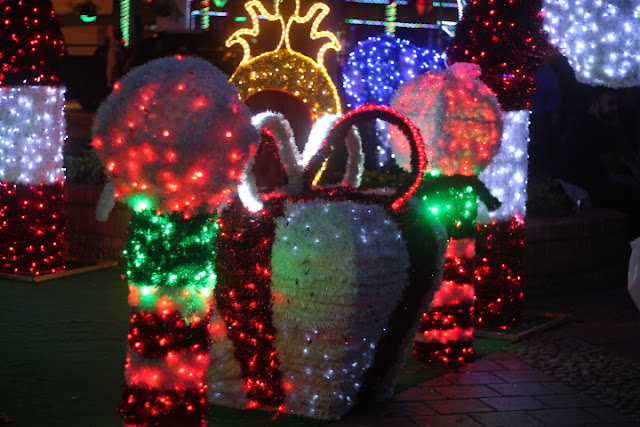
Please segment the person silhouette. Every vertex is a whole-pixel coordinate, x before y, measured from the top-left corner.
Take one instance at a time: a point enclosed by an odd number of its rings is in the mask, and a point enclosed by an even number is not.
[[[106,73],[107,85],[110,91],[112,89],[115,82],[122,77],[126,59],[126,53],[123,42],[121,29],[113,29],[112,34],[112,38],[107,52]]]

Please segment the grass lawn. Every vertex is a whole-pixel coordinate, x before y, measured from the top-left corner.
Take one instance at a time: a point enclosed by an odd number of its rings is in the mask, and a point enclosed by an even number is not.
[[[21,282],[0,278],[0,412],[16,419],[12,426],[41,427],[113,427],[123,425],[116,409],[124,383],[123,368],[126,350],[125,340],[130,312],[127,303],[127,284],[120,278],[121,268],[115,267],[37,283]],[[258,426],[262,425],[297,426],[317,426],[325,423],[319,421],[258,411],[245,411],[216,407],[211,407],[209,426]],[[448,367],[426,364],[409,357],[396,389],[400,391],[447,371]],[[477,355],[487,354],[498,350],[508,342],[500,340],[477,339],[475,345]]]

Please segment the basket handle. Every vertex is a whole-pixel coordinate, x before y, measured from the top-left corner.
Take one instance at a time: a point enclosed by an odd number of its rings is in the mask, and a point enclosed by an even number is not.
[[[409,142],[411,147],[411,171],[406,181],[400,185],[397,191],[400,195],[390,203],[389,208],[394,211],[399,211],[404,205],[416,192],[422,181],[427,164],[424,144],[418,129],[412,124],[408,118],[389,107],[375,104],[368,104],[349,112],[340,118],[329,132],[315,156],[311,160],[304,171],[303,182],[304,186],[310,186],[313,172],[319,170],[324,161],[341,141],[345,141],[346,134],[353,126],[375,119],[380,119],[397,126]]]
[[[348,156],[345,174],[342,181],[342,185],[356,188],[360,186],[363,172],[364,172],[364,155],[362,149],[362,141],[356,127],[351,127],[347,129],[346,142]],[[327,114],[318,119],[314,124],[303,152],[302,157],[302,164],[304,168],[312,161],[325,141],[331,130],[342,116],[338,114]]]
[[[312,159],[335,123],[340,119],[340,115],[326,115],[317,120],[312,127],[309,137],[309,141],[305,146],[302,156],[297,147],[292,129],[286,118],[280,113],[267,111],[256,115],[252,118],[252,123],[261,134],[266,129],[272,134],[277,146],[279,160],[283,165],[288,178],[287,194],[297,195],[304,189],[302,181],[304,167],[307,162]],[[349,154],[346,173],[342,184],[355,187],[359,187],[364,166],[364,157],[362,153],[360,136],[354,128],[348,130],[347,143]],[[238,193],[242,202],[249,210],[256,212],[262,209],[263,204],[252,169],[255,163],[255,155],[245,165],[242,182],[238,187]]]
[[[288,177],[288,184],[287,188],[288,192],[295,194],[302,190],[302,163],[301,156],[297,147],[292,129],[286,118],[280,113],[268,111],[255,115],[252,119],[252,123],[261,135],[267,129],[272,134],[278,150],[278,157],[283,166]],[[245,207],[254,212],[261,210],[263,206],[259,193],[255,177],[252,171],[256,158],[255,154],[245,165],[241,184],[238,187],[238,194]],[[264,139],[262,139],[260,144],[264,144]]]

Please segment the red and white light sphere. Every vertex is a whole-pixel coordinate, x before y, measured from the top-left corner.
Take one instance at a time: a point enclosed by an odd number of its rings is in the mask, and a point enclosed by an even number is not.
[[[500,146],[503,122],[502,114],[495,95],[488,86],[479,80],[480,68],[477,64],[463,63],[455,63],[446,70],[428,72],[409,81],[398,89],[391,103],[392,107],[409,118],[420,131],[424,140],[427,156],[429,160],[428,171],[450,175],[477,175],[488,166]],[[392,143],[398,165],[408,169],[408,147],[404,139],[392,128]]]
[[[246,106],[239,98],[235,88],[221,71],[202,59],[174,56],[155,60],[134,69],[115,85],[114,90],[98,109],[93,128],[93,145],[97,150],[116,189],[116,194],[131,204],[141,196],[145,200],[149,200],[158,212],[182,211],[186,214],[214,210],[229,197],[241,177],[244,164],[253,153],[258,140],[257,131],[251,123],[251,114]]]

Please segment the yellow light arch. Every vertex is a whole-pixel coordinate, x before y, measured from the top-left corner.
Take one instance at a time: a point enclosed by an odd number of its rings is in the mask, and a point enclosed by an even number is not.
[[[280,13],[278,1],[274,5],[274,13],[270,13],[259,0],[251,0],[244,5],[251,19],[252,27],[237,30],[224,42],[227,48],[239,43],[243,48],[243,58],[230,80],[238,89],[240,96],[243,100],[255,93],[265,89],[280,89],[285,90],[302,99],[310,108],[315,118],[328,114],[341,113],[341,102],[336,87],[323,63],[325,54],[328,49],[341,50],[341,45],[336,36],[329,31],[318,31],[319,24],[331,10],[325,3],[314,3],[304,16],[300,16],[300,0],[295,0],[295,10],[286,22]],[[275,49],[252,58],[249,44],[242,36],[258,37],[260,31],[258,13],[270,21],[279,21],[281,26],[281,37]],[[329,40],[320,47],[315,61],[291,48],[289,36],[292,23],[302,24],[313,20],[310,32],[310,39],[328,38]]]

